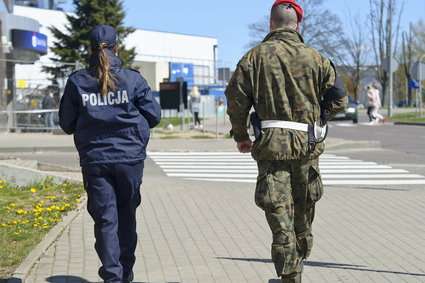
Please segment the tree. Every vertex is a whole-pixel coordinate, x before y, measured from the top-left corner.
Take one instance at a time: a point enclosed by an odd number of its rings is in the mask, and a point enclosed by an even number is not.
[[[341,51],[343,44],[342,37],[343,31],[339,17],[328,10],[322,8],[325,0],[299,0],[299,5],[304,9],[303,20],[300,27],[300,32],[306,44],[315,48],[330,58],[336,65],[340,64],[344,56]],[[269,16],[264,16],[262,19],[255,23],[249,24],[250,36],[254,39],[248,43],[248,47],[252,47],[261,42],[261,41],[269,31]]]
[[[51,60],[57,63],[55,67],[45,67],[45,70],[53,75],[54,79],[66,77],[74,68],[77,61],[84,65],[88,65],[89,55],[88,50],[90,43],[89,39],[90,31],[96,26],[102,24],[107,24],[115,27],[118,35],[118,41],[121,47],[119,57],[125,67],[130,65],[135,56],[135,48],[126,49],[122,44],[127,35],[134,31],[134,28],[123,27],[123,20],[125,16],[123,9],[122,1],[116,0],[72,0],[75,7],[75,14],[67,14],[66,17],[68,22],[65,33],[54,27],[48,27],[56,40],[53,43],[52,51],[55,55]]]
[[[353,16],[351,15],[346,18],[349,18],[349,27],[346,34],[343,37],[344,50],[346,51],[347,55],[342,58],[343,66],[339,67],[343,70],[342,74],[346,74],[343,77],[347,91],[352,94],[355,99],[357,99],[357,94],[360,84],[360,82],[363,77],[366,70],[367,70],[365,66],[368,65],[369,59],[369,51],[370,47],[366,44],[366,30],[363,19],[359,15]]]
[[[402,69],[403,69],[404,75],[408,83],[411,79],[411,77],[410,70],[413,63],[413,55],[414,57],[413,45],[412,24],[410,24],[409,28],[409,32],[403,32],[402,35],[402,51],[400,60]],[[412,89],[409,85],[407,88],[407,99],[409,102],[412,101]]]
[[[413,41],[413,49],[416,54],[418,54],[418,56],[425,54],[425,24],[424,20],[421,19],[419,22],[412,27],[413,28],[413,32],[415,36],[416,40]]]
[[[370,14],[369,12],[372,42],[375,55],[375,61],[377,68],[377,79],[380,83],[382,87],[382,96],[383,94],[382,104],[384,105],[385,101],[387,86],[389,79],[389,74],[385,72],[382,66],[385,59],[396,55],[396,48],[398,39],[398,35],[400,28],[400,20],[403,7],[404,6],[398,7],[397,0],[370,0]]]

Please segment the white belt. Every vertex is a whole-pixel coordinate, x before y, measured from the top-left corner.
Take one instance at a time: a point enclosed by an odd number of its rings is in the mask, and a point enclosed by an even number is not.
[[[290,121],[274,120],[263,120],[265,121],[261,121],[261,127],[264,128],[281,128],[297,130],[307,132],[308,130],[308,124],[295,122]]]

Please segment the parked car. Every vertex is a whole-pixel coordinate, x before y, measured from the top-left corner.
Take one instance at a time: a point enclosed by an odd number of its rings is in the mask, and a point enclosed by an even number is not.
[[[358,123],[358,102],[353,99],[349,94],[348,97],[349,101],[347,106],[344,111],[339,113],[333,120],[352,120],[354,124],[355,123]]]

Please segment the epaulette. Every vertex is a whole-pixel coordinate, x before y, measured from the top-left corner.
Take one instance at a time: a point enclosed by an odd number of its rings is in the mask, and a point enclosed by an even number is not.
[[[77,72],[81,70],[76,70],[69,75],[70,76],[76,73]]]
[[[129,68],[126,69],[139,73],[140,73],[140,71],[135,69]]]
[[[82,71],[86,69],[84,68],[76,70],[69,75],[70,76],[80,71]]]

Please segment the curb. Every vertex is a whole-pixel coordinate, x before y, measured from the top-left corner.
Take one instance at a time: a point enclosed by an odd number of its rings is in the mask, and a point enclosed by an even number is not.
[[[29,146],[31,147],[0,147],[0,152],[4,153],[7,152],[7,153],[20,152],[28,153],[28,152],[32,153],[41,152],[74,152],[76,151],[75,146],[54,147],[36,147],[38,146],[33,147]]]
[[[406,125],[421,126],[425,126],[425,123],[421,123],[409,122],[394,122],[395,125]]]
[[[25,282],[25,279],[39,260],[70,224],[81,212],[87,202],[87,196],[82,194],[81,201],[75,210],[71,211],[63,217],[61,221],[54,226],[35,247],[13,273],[10,279],[5,282],[10,283],[20,283]],[[16,173],[21,174],[25,173],[33,175],[37,175],[41,178],[51,176],[58,180],[65,180],[82,181],[64,177],[59,174],[55,174],[51,172],[48,174],[39,170],[32,169],[6,164],[0,164],[3,168],[7,167]]]
[[[381,142],[379,141],[345,141],[347,140],[339,142],[335,142],[331,144],[326,144],[325,151],[326,154],[326,151],[341,150],[346,150],[348,146],[351,149],[356,149],[377,148],[381,148]]]
[[[20,283],[25,282],[25,279],[39,260],[47,251],[54,242],[61,236],[64,231],[77,216],[80,215],[81,211],[85,206],[88,198],[84,196],[82,201],[81,201],[76,210],[71,211],[57,224],[47,233],[43,239],[28,255],[25,259],[18,267],[14,272],[11,277],[7,282],[10,283]]]

